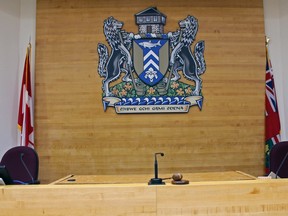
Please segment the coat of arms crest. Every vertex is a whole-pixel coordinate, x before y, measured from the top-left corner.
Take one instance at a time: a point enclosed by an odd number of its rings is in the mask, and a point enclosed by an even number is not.
[[[99,43],[97,48],[99,56],[98,73],[103,78],[103,94],[102,99],[105,112],[108,107],[115,107],[116,113],[155,113],[188,112],[190,107],[197,105],[201,111],[203,102],[201,74],[205,73],[206,67],[204,56],[205,44],[202,40],[197,42],[192,51],[191,46],[195,40],[198,29],[198,20],[194,17],[189,15],[184,19],[179,22],[179,31],[164,33],[164,26],[166,23],[166,16],[158,11],[156,7],[150,7],[134,15],[137,23],[139,31],[137,34],[123,30],[123,23],[112,17],[107,18],[104,22],[104,33],[107,41],[110,47],[110,52],[105,44]],[[121,78],[122,82],[118,82],[113,87],[111,83]],[[181,77],[179,72],[182,72],[184,81],[181,81]]]

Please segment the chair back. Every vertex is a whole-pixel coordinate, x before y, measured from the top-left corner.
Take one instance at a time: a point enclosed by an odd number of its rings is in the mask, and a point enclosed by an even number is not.
[[[270,151],[270,157],[269,155],[270,161],[270,172],[274,172],[276,174],[281,178],[288,178],[288,141],[282,141],[282,142],[275,144]]]
[[[27,183],[32,184],[39,183],[38,176],[39,164],[39,160],[37,152],[33,149],[29,147],[22,146],[18,146],[10,149],[4,154],[0,163],[0,165],[4,165],[7,169],[8,170],[10,175],[14,182],[23,183]]]

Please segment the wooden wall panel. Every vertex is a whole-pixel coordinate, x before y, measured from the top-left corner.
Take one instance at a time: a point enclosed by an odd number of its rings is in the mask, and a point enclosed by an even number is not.
[[[256,175],[262,174],[264,169],[264,104],[265,82],[265,48],[263,6],[262,0],[245,0],[241,1],[231,0],[156,1],[76,0],[37,0],[36,45],[35,136],[36,146],[40,159],[40,179],[44,182],[49,182],[71,173],[78,174],[113,174],[150,173],[153,177],[153,153],[160,151],[165,152],[165,157],[159,159],[160,178],[162,172],[186,172],[240,170]],[[195,16],[199,21],[199,28],[196,40],[205,40],[205,55],[207,70],[202,76],[204,103],[202,111],[193,106],[188,114],[141,114],[117,115],[111,107],[104,113],[102,103],[102,81],[97,72],[98,61],[97,46],[99,42],[106,43],[103,31],[103,20],[110,16],[124,22],[124,29],[129,32],[138,32],[133,15],[150,6],[155,6],[168,17],[164,32],[175,31],[178,27],[178,21],[185,18],[188,14]]]

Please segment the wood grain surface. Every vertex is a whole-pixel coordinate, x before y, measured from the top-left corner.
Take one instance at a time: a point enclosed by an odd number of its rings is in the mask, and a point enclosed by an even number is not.
[[[148,183],[149,180],[155,177],[150,175],[145,174],[115,175],[74,175],[72,174],[55,181],[50,184],[62,185],[91,184],[111,184],[144,183]],[[244,173],[240,171],[226,171],[224,172],[214,172],[192,173],[182,173],[183,180],[186,180],[190,182],[218,181],[226,181],[249,180],[254,180],[257,178],[248,174]],[[162,178],[164,183],[171,183],[172,179],[172,175],[168,173],[164,173],[158,178]]]
[[[288,186],[288,179],[272,179],[262,180],[215,181],[203,182],[193,182],[188,185],[173,185],[149,186],[143,183],[125,184],[101,184],[97,185],[93,184],[82,185],[38,185],[16,186],[0,186],[0,216],[12,216],[16,215],[27,216],[33,215],[34,216],[77,216],[81,215],[90,216],[112,216],[116,215],[137,216],[173,216],[177,215],[182,216],[205,216],[209,215],[218,216],[244,215],[255,216],[286,216],[288,209],[288,202],[287,198]]]
[[[263,6],[263,0],[204,0],[153,1],[79,0],[37,0],[36,36],[35,113],[35,137],[36,149],[40,158],[40,179],[42,183],[48,183],[72,173],[84,175],[97,174],[105,175],[138,174],[153,174],[154,152],[165,152],[165,157],[159,158],[159,171],[165,173],[240,170],[255,175],[261,175],[264,171],[264,125],[265,63],[265,44]],[[151,6],[155,6],[168,17],[164,32],[174,31],[179,28],[178,21],[191,14],[198,19],[199,25],[196,41],[205,40],[205,55],[207,70],[202,76],[204,101],[202,111],[193,106],[187,114],[118,114],[111,108],[104,112],[102,102],[102,80],[97,71],[98,62],[97,43],[106,43],[103,31],[103,21],[110,16],[124,22],[124,31],[138,33],[133,15]]]

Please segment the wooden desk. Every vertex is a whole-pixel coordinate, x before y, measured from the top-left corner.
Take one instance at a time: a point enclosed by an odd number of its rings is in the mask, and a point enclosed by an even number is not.
[[[81,215],[90,216],[154,216],[220,216],[287,216],[288,212],[288,179],[257,179],[241,172],[225,172],[221,174],[211,173],[191,174],[191,178],[184,175],[190,180],[190,184],[186,185],[174,185],[170,184],[153,186],[148,185],[146,175],[144,179],[145,183],[136,183],[102,184],[98,183],[88,184],[66,184],[64,179],[55,184],[43,185],[17,185],[0,186],[0,216],[11,216],[15,215],[28,216],[32,215],[35,216],[77,216]],[[90,178],[87,176],[72,176],[77,177],[77,181],[85,181]],[[201,179],[207,179],[207,181],[197,181]],[[138,174],[139,181],[143,179]],[[125,175],[121,180],[127,180]],[[237,178],[243,178],[246,180],[237,180]],[[106,180],[103,175],[101,181]],[[220,180],[220,176],[222,178],[227,180]],[[89,181],[94,178],[92,175]],[[96,181],[100,180],[99,175]],[[191,181],[193,176],[195,181]]]
[[[52,184],[61,185],[68,184],[66,185],[77,184],[123,184],[131,183],[129,184],[138,183],[147,183],[154,176],[145,174],[145,175],[138,174],[136,175],[69,175],[61,179],[51,183]],[[254,180],[257,178],[255,177],[240,171],[229,171],[225,172],[214,172],[192,173],[183,173],[183,179],[189,180],[191,182],[218,181],[225,181],[248,180]],[[168,178],[172,176],[172,174],[161,174],[159,177]],[[165,183],[170,183],[172,179],[168,179],[163,181],[167,182]]]

